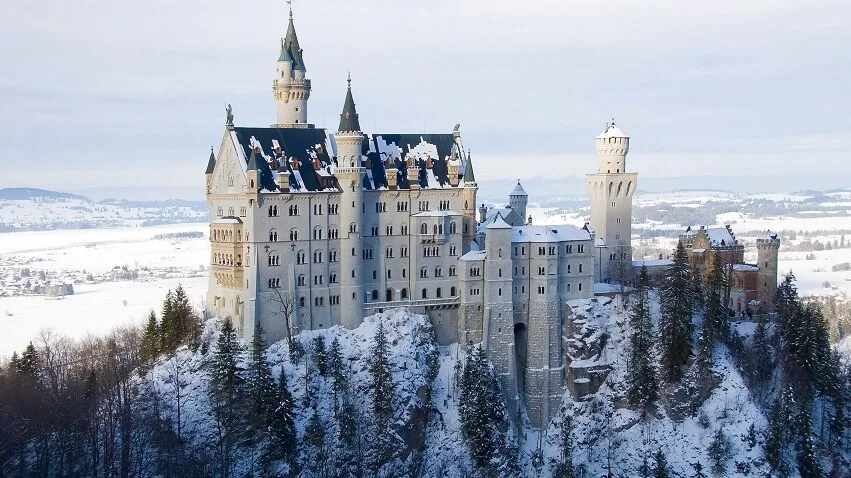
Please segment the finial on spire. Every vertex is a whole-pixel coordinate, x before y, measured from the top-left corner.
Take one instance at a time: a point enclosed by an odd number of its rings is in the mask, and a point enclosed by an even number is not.
[[[292,5],[293,0],[286,0],[287,5],[288,3],[289,9],[289,18],[291,19],[293,18],[293,14]]]
[[[349,70],[347,77],[347,84],[349,89],[351,89],[351,74]]]

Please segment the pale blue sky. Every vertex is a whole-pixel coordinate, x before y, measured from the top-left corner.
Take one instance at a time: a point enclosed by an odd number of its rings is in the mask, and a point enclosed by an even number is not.
[[[522,2],[467,0],[426,2],[323,0],[296,0],[295,23],[313,87],[308,118],[319,126],[335,127],[344,97],[346,72],[350,70],[363,129],[387,132],[448,131],[460,121],[465,142],[473,151],[480,179],[577,176],[594,169],[593,138],[612,114],[633,140],[628,167],[648,177],[693,175],[736,176],[761,174],[822,176],[835,183],[851,177],[851,9],[848,0],[715,2],[530,0]],[[40,2],[4,2],[0,20],[0,187],[29,186],[83,192],[103,187],[130,188],[156,188],[170,195],[200,196],[208,148],[221,140],[225,102],[232,103],[238,125],[263,126],[274,122],[271,80],[288,13],[282,0],[179,2],[160,0],[141,2],[44,0]],[[708,177],[707,186],[724,187]]]

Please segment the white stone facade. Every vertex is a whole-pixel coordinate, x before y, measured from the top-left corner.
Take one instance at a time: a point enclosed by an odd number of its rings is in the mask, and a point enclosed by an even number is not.
[[[291,21],[273,84],[278,108],[277,123],[269,128],[242,128],[228,123],[216,156],[211,157],[206,174],[207,199],[210,205],[211,272],[205,313],[232,320],[241,336],[249,341],[261,324],[267,341],[281,340],[290,333],[337,326],[356,328],[365,315],[401,305],[430,316],[439,343],[483,343],[498,372],[513,417],[525,405],[534,424],[544,426],[558,411],[565,384],[564,324],[571,312],[569,301],[593,296],[595,272],[601,270],[594,234],[588,227],[530,225],[525,222],[527,195],[519,183],[509,195],[511,225],[498,212],[483,223],[476,222],[476,183],[469,154],[465,152],[458,127],[449,135],[364,135],[360,130],[350,86],[338,133],[331,135],[310,126],[306,113],[310,87],[302,56]],[[631,201],[636,175],[622,172],[629,138],[615,136],[617,148],[598,138],[599,172],[589,176],[593,230],[609,244],[621,239],[629,252]],[[306,95],[289,95],[300,87]]]

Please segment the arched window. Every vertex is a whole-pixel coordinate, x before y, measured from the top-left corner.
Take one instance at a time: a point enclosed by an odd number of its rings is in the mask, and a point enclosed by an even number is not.
[[[499,249],[498,250],[498,257],[501,258],[503,257],[503,252],[501,248]]]
[[[422,299],[427,299],[428,297],[427,293],[427,289],[425,288],[423,288],[421,294]]]
[[[276,229],[271,229],[269,235],[269,241],[272,242],[277,242],[278,236]]]
[[[371,295],[371,299],[375,301],[378,300],[378,291],[376,290],[372,290]]]
[[[402,288],[400,292],[400,297],[403,301],[404,300],[408,298],[408,293],[406,288]]]
[[[389,302],[393,301],[393,290],[391,289],[387,289],[386,292],[386,301]]]
[[[428,276],[428,271],[427,267],[422,267],[420,273],[420,278],[427,278]]]
[[[357,233],[357,224],[355,223],[351,223],[349,228],[349,232],[352,233]]]
[[[435,277],[442,277],[442,268],[439,266],[435,268]]]
[[[433,234],[436,235],[438,234],[438,225],[435,224],[433,227]]]
[[[296,228],[292,228],[290,231],[289,235],[290,237],[290,241],[298,241],[298,231]]]
[[[449,232],[450,234],[454,234],[457,233],[457,227],[455,222],[451,222],[450,225]]]
[[[423,234],[427,234],[428,231],[427,226],[425,223],[422,223],[420,229],[420,233]]]
[[[313,233],[313,239],[316,240],[321,240],[322,238],[322,228],[318,226],[314,228]]]
[[[456,295],[456,286],[455,288],[454,286],[450,288],[450,295],[451,297],[455,297]]]
[[[436,290],[436,296],[437,298],[441,298],[442,296],[442,289],[438,287]]]

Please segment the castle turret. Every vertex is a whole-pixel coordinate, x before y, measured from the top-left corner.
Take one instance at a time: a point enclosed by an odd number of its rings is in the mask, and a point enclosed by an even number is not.
[[[211,148],[211,152],[205,173],[206,181],[206,190],[207,194],[210,194],[212,186],[213,177],[213,173],[215,168],[216,163],[216,159],[212,147]]]
[[[463,237],[462,250],[465,252],[469,251],[471,243],[474,241],[476,233],[476,196],[478,187],[475,178],[471,156],[468,150],[463,178],[462,198],[464,203],[463,212],[463,216],[462,239]]]
[[[362,165],[362,142],[364,138],[360,126],[351,90],[351,79],[348,78],[348,87],[338,130],[335,136],[337,148],[337,167],[335,174],[341,189],[340,207],[341,229],[341,268],[340,272],[341,282],[341,313],[340,324],[347,328],[354,329],[361,323],[363,315],[364,297],[362,270],[361,241],[363,190],[362,180],[366,170]]]
[[[509,196],[509,206],[518,214],[520,218],[526,218],[526,211],[528,200],[528,195],[521,185],[519,178],[517,184]]]
[[[484,271],[485,275],[483,301],[484,305],[483,326],[483,344],[494,367],[501,385],[510,415],[514,418],[519,405],[518,388],[518,354],[515,347],[523,348],[525,357],[525,335],[520,345],[516,345],[512,293],[513,278],[512,273],[511,244],[512,228],[498,212],[493,221],[486,226],[485,247],[486,256]]]
[[[276,75],[273,81],[273,92],[277,107],[277,120],[273,127],[312,127],[307,122],[307,105],[311,90],[311,82],[306,77],[306,69],[303,57],[303,51],[299,45],[293,21],[291,9],[287,32],[281,43],[281,49],[277,64]]]
[[[761,308],[765,311],[773,311],[773,300],[776,291],[778,279],[778,257],[780,244],[780,240],[777,234],[768,233],[765,237],[757,239],[758,264],[759,268],[757,288]]]
[[[598,239],[597,252],[599,267],[596,271],[595,282],[621,282],[631,277],[631,262],[632,258],[631,243],[632,200],[637,184],[637,174],[625,172],[625,159],[629,149],[629,139],[612,120],[596,139],[596,150],[598,158],[598,173],[587,175],[587,185],[591,201],[591,228]]]

